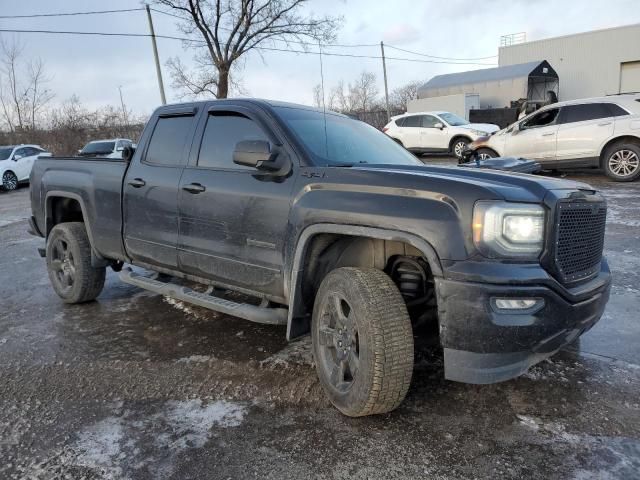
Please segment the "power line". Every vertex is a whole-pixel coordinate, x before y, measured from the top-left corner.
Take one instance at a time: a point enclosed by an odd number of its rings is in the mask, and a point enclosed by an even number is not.
[[[66,31],[50,30],[3,29],[0,29],[0,33],[26,33],[57,34],[95,36],[134,37],[143,38],[152,36],[149,34],[129,33],[107,32]],[[470,62],[456,62],[440,60],[430,60],[414,59],[398,57],[386,57],[387,60],[404,61],[408,62],[421,63],[461,65],[494,66],[497,64]],[[271,51],[312,55],[318,55],[318,53],[305,50],[299,50],[260,46],[262,47],[252,47],[259,51]],[[366,58],[379,60],[382,56],[327,52],[323,51],[323,55],[327,56],[357,58]],[[205,42],[188,38],[164,35],[154,35],[158,38],[176,40],[204,45]]]
[[[0,19],[15,19],[28,18],[51,17],[76,16],[83,15],[105,14],[129,12],[138,11],[144,10],[144,8],[134,8],[130,9],[107,10],[97,11],[74,12],[62,13],[46,13],[40,14],[18,15],[1,15]]]
[[[0,19],[22,19],[26,18],[59,17],[123,13],[146,10],[142,7],[137,8],[91,11],[56,13],[49,13],[22,15],[0,15]],[[489,60],[497,57],[497,55],[484,57],[462,58],[437,56],[405,49],[388,44],[387,47],[398,51],[420,56],[439,60],[464,61]],[[378,44],[350,44],[328,43],[321,45],[325,47],[348,48],[367,48],[378,47]],[[156,8],[149,8],[154,12],[182,20],[189,20],[187,17],[179,15]],[[272,41],[316,47],[316,43],[294,40],[290,40],[272,39]],[[95,35],[117,36],[121,36],[121,34],[102,33],[96,32]],[[224,27],[219,27],[220,30],[227,31],[231,31],[231,29]],[[170,38],[174,39],[174,37],[164,36],[157,35],[160,38]],[[49,33],[49,31],[43,31],[37,33]],[[76,32],[79,34],[88,34],[84,32]],[[73,32],[59,32],[71,34]],[[138,35],[131,34],[133,37]],[[188,38],[183,40],[190,41]],[[391,56],[387,58],[393,59]]]
[[[420,56],[438,59],[447,60],[474,61],[472,60],[486,60],[496,58],[498,55],[489,56],[485,57],[465,58],[447,57],[436,56],[428,54],[413,51],[404,49],[387,44],[387,47],[395,50]]]
[[[324,47],[356,48],[376,47],[380,46],[377,44],[339,44],[331,43],[333,44],[322,43],[321,45]],[[189,18],[154,8],[151,8],[152,11],[172,17],[182,20],[189,20]],[[272,40],[289,43],[299,44],[301,45],[317,47],[318,43],[300,41],[290,40],[284,40],[272,39]],[[219,27],[218,26],[219,30],[228,31],[232,31],[232,29],[224,27]]]

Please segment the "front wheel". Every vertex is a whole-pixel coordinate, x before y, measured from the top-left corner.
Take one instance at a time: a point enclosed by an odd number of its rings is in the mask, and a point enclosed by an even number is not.
[[[478,159],[481,160],[485,160],[498,157],[497,153],[494,151],[488,148],[481,148],[477,150],[476,154]]]
[[[2,186],[4,190],[11,191],[16,189],[18,185],[18,179],[14,172],[6,171],[2,176]]]
[[[640,145],[635,143],[621,142],[615,144],[608,148],[604,155],[604,167],[606,175],[613,180],[623,182],[632,181],[640,177]]]
[[[463,159],[463,155],[469,144],[469,140],[463,138],[459,138],[454,141],[451,148],[452,152],[457,158],[459,160]]]
[[[100,293],[104,286],[106,271],[105,267],[92,267],[91,262],[91,247],[84,224],[80,222],[70,222],[56,225],[51,231],[47,239],[46,252],[47,269],[51,283],[55,291],[64,302],[74,304],[94,300]]]
[[[400,405],[407,393],[412,377],[414,350],[411,322],[402,296],[390,277],[380,270],[369,268],[364,269],[347,267],[334,270],[325,277],[318,291],[315,302],[312,323],[312,340],[315,363],[320,382],[333,405],[345,415],[355,417],[390,412]]]

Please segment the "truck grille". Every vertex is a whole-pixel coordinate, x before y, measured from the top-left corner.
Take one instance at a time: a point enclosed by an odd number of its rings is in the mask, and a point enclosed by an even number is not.
[[[556,214],[555,264],[562,281],[567,282],[575,282],[592,276],[599,271],[603,251],[606,216],[606,204],[602,202],[559,202]]]

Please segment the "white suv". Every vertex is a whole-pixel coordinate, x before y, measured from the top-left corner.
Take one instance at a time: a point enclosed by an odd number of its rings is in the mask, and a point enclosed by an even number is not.
[[[116,139],[98,140],[92,141],[86,144],[78,153],[79,156],[90,157],[113,158],[122,158],[122,153],[125,147],[131,147],[135,144],[129,139],[117,138]]]
[[[382,129],[385,133],[409,150],[415,153],[452,153],[460,159],[470,143],[478,138],[499,130],[498,125],[488,124],[473,124],[462,118],[450,112],[437,111],[430,112],[409,113],[393,117],[391,121]]]
[[[619,95],[562,102],[546,106],[493,135],[478,139],[469,146],[482,159],[500,156],[516,156],[536,160],[546,169],[580,168],[589,167],[603,168],[609,177],[617,181],[631,181],[640,177],[640,94]]]
[[[0,187],[5,190],[15,190],[20,182],[24,182],[28,181],[34,162],[40,155],[45,156],[51,156],[51,153],[47,152],[38,145],[19,145],[17,146],[0,146]]]

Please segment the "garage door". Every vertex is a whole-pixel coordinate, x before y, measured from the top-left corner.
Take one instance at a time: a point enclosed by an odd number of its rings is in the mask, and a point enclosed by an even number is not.
[[[621,63],[620,78],[620,93],[629,92],[640,92],[640,61],[633,62],[629,62]]]

